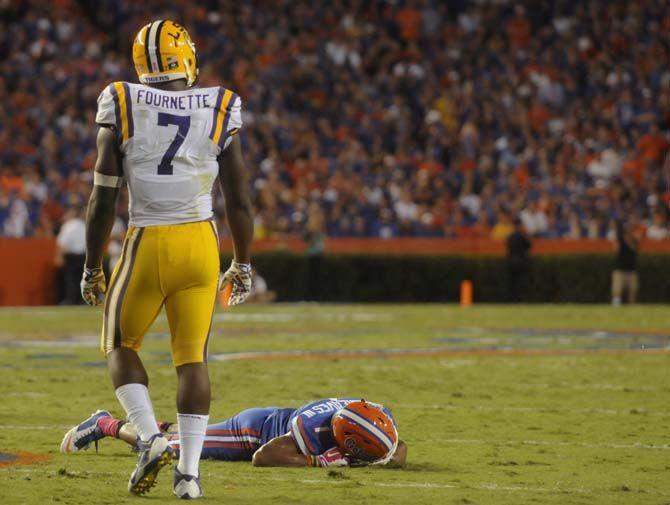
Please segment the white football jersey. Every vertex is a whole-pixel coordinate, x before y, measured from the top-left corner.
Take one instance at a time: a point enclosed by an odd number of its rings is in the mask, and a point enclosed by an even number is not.
[[[242,126],[241,101],[238,95],[222,87],[192,88],[182,91],[167,91],[135,83],[116,82],[109,85],[99,96],[96,124],[115,126],[123,159],[123,174],[129,188],[130,200],[129,212],[131,225],[139,227],[194,222],[212,218],[212,188],[218,174],[217,158]]]

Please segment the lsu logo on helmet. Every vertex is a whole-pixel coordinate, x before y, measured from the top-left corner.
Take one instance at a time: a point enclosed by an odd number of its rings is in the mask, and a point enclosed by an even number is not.
[[[195,46],[185,28],[173,21],[167,20],[157,20],[144,26],[136,36],[133,45],[133,60],[140,82],[144,84],[152,84],[171,81],[185,78],[189,87],[195,83],[198,73],[197,60]]]
[[[349,404],[334,415],[331,422],[333,435],[339,447],[354,458],[362,461],[383,464],[389,461],[397,448],[398,440],[398,434],[394,422],[379,405],[361,400]]]

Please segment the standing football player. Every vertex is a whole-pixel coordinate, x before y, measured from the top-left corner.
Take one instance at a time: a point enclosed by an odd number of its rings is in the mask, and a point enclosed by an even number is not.
[[[234,259],[221,284],[232,283],[229,305],[239,304],[248,296],[251,285],[250,244],[254,233],[248,182],[238,132],[242,125],[241,100],[235,93],[222,87],[196,88],[198,67],[194,44],[184,28],[171,20],[159,20],[142,27],[133,43],[133,61],[141,84],[113,82],[100,94],[96,119],[99,128],[93,190],[89,202],[86,226],[86,262],[81,286],[83,299],[91,305],[105,304],[101,342],[117,397],[139,437],[139,459],[127,485],[130,492],[141,495],[155,484],[157,474],[176,454],[158,428],[148,390],[148,376],[138,354],[144,335],[164,305],[170,329],[172,357],[178,378],[177,407],[180,444],[179,461],[175,470],[173,491],[178,498],[200,498],[199,461],[208,420],[210,401],[210,385],[206,362],[208,338],[216,298],[219,269],[219,243],[212,210],[212,188],[218,174],[223,187],[228,222],[234,243]],[[124,179],[128,185],[130,197],[129,226],[120,258],[107,288],[102,266],[104,247],[113,225],[118,191]]]

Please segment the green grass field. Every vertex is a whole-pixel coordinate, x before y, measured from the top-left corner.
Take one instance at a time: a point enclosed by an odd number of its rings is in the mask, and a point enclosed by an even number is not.
[[[327,503],[348,502],[378,504],[670,504],[670,306],[611,307],[601,306],[476,306],[469,309],[440,305],[284,305],[244,307],[216,314],[210,348],[214,395],[211,420],[218,421],[250,406],[297,406],[323,396],[360,396],[389,405],[398,420],[400,435],[409,445],[408,465],[403,469],[361,468],[331,471],[320,469],[257,469],[246,463],[203,462],[201,469],[206,503],[247,504]],[[100,311],[89,308],[0,309],[0,452],[28,452],[48,455],[46,462],[0,467],[0,504],[80,504],[163,503],[171,499],[171,472],[166,470],[148,497],[136,498],[127,495],[126,482],[136,457],[118,440],[102,440],[99,455],[93,450],[65,457],[57,451],[64,431],[100,407],[120,414],[97,344]],[[175,376],[171,367],[165,320],[160,318],[147,336],[142,355],[151,376],[150,388],[159,419],[174,419]],[[337,350],[360,351],[350,355]]]

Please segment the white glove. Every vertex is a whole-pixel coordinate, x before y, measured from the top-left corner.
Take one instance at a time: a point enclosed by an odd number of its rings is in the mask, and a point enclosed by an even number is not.
[[[231,282],[232,288],[231,294],[227,302],[229,306],[239,305],[245,301],[251,292],[252,280],[252,275],[251,264],[247,263],[239,263],[233,260],[229,269],[220,277],[219,290],[221,291]]]
[[[101,267],[92,269],[84,268],[83,276],[80,285],[82,297],[87,304],[93,306],[98,306],[103,303],[107,287],[104,273]]]

